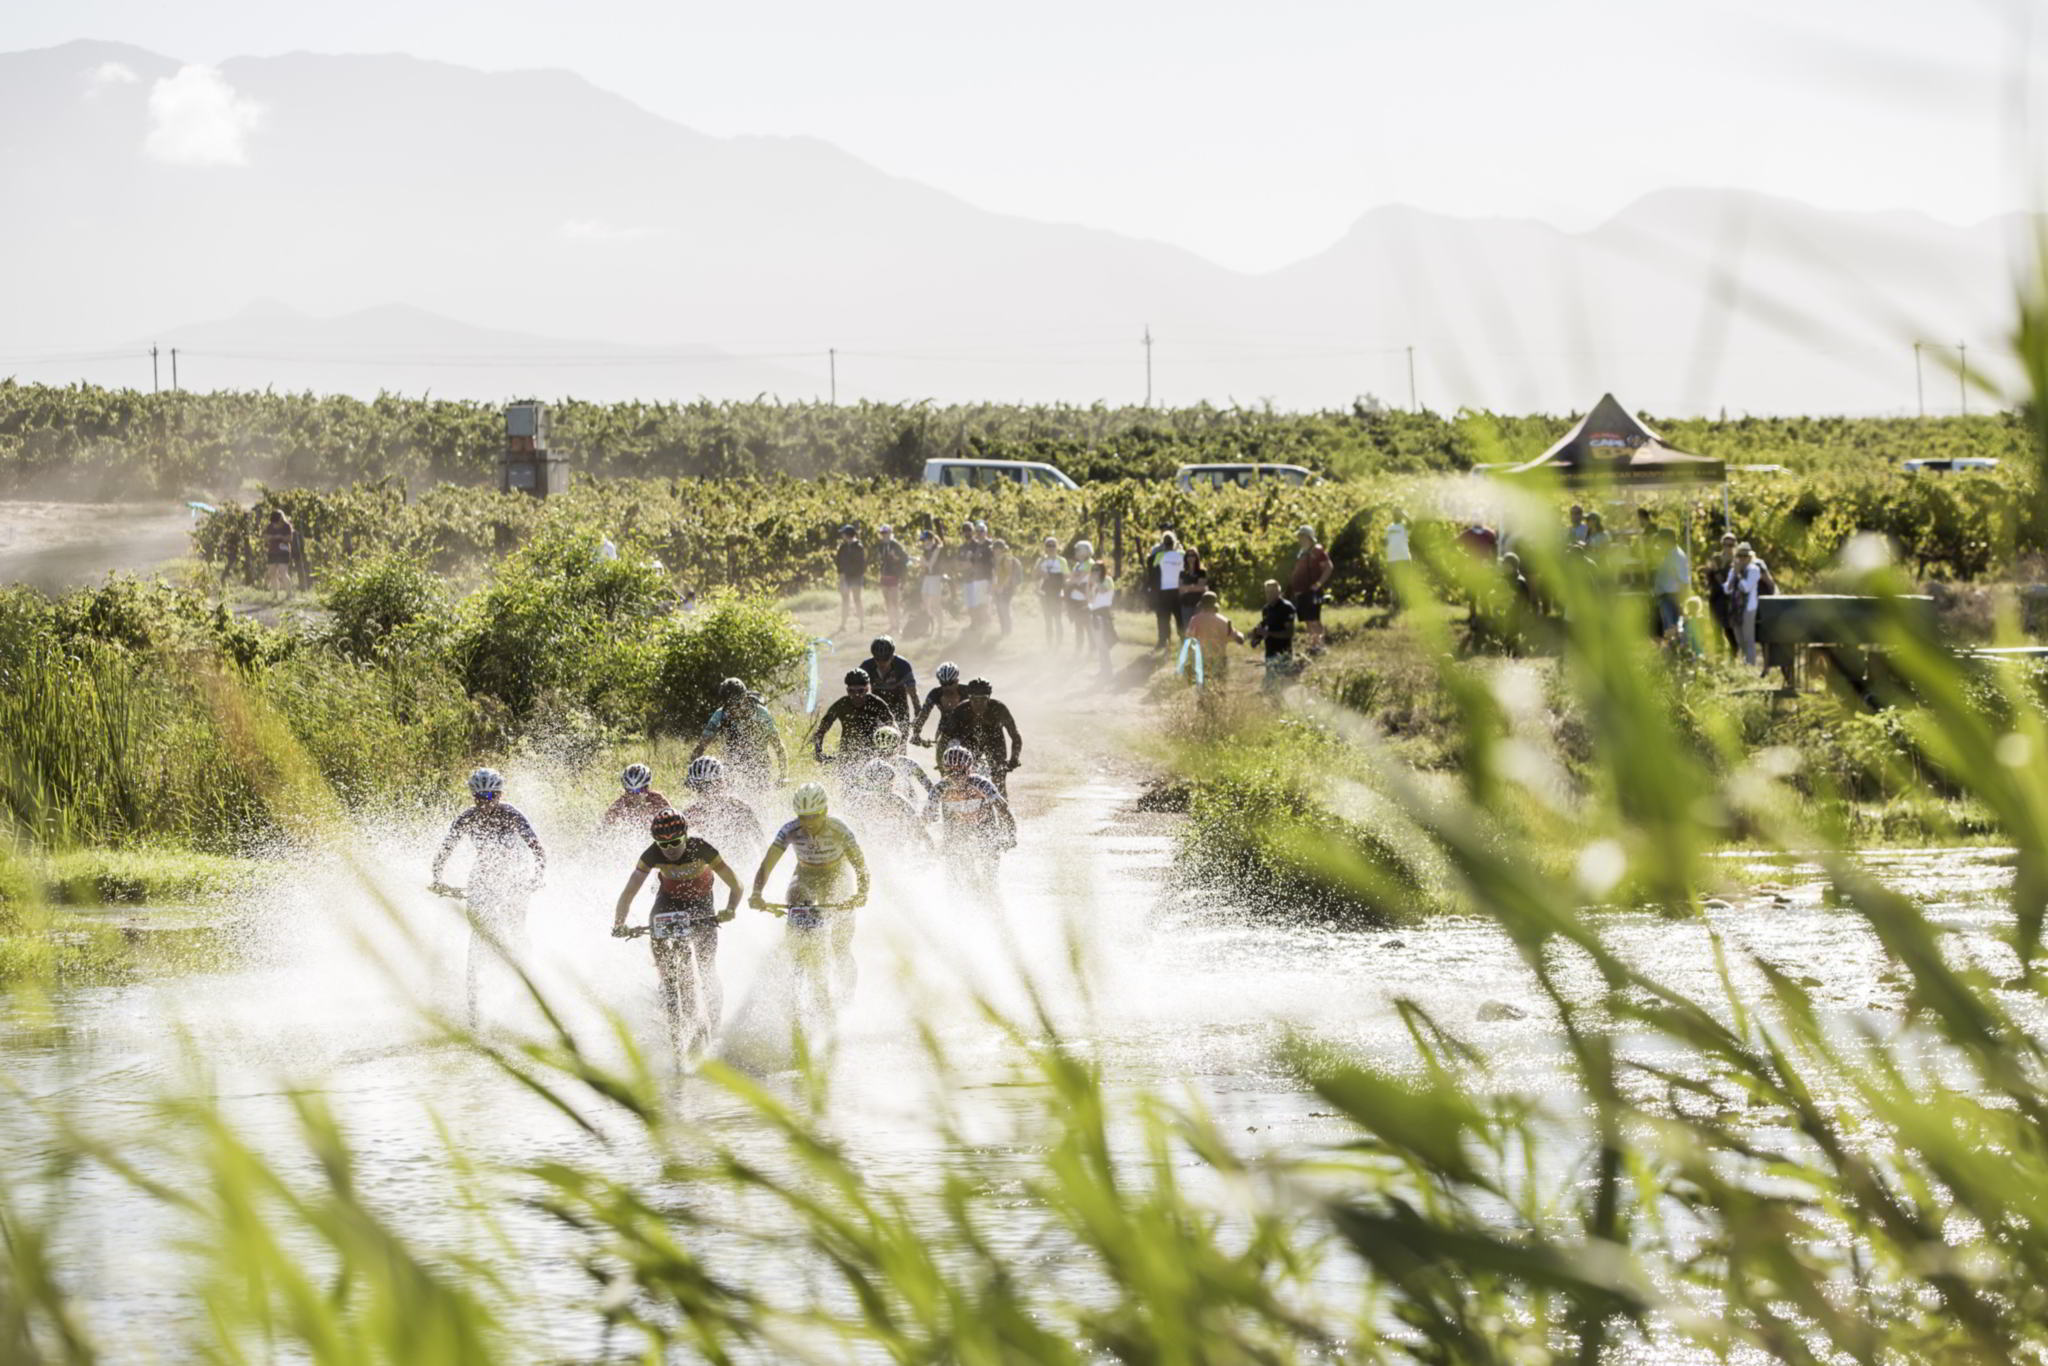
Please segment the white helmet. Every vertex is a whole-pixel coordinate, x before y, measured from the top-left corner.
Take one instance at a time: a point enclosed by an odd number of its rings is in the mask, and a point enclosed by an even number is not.
[[[791,802],[793,810],[797,816],[826,814],[829,806],[829,796],[823,785],[816,782],[805,782],[793,792]]]
[[[621,777],[622,787],[629,792],[642,792],[650,787],[653,777],[651,768],[646,763],[634,763],[625,768]]]
[[[942,685],[950,685],[959,682],[960,672],[958,665],[949,661],[938,665],[935,672],[936,679]]]
[[[486,767],[480,767],[473,771],[468,780],[469,789],[476,795],[496,795],[502,792],[504,784],[502,775],[496,770]]]
[[[710,786],[719,781],[723,775],[723,764],[717,756],[705,755],[694,759],[690,764],[686,774],[685,786],[692,789],[699,789]]]

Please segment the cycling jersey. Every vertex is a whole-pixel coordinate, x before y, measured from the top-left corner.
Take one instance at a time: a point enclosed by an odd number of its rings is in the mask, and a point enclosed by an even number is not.
[[[875,752],[874,735],[877,729],[896,724],[896,715],[885,701],[870,692],[845,695],[835,700],[823,715],[813,736],[814,749],[822,750],[825,737],[836,723],[840,728],[840,758],[845,759],[870,756]]]
[[[949,780],[941,785],[937,797],[945,827],[949,833],[959,830],[986,830],[998,823],[1000,810],[1005,806],[1002,796],[990,780],[977,774],[971,774],[960,780]]]
[[[714,846],[695,836],[689,836],[680,849],[671,852],[656,844],[650,845],[639,857],[639,868],[654,872],[660,880],[653,915],[658,916],[681,913],[694,919],[714,915],[712,866],[722,857]]]
[[[964,685],[956,683],[938,685],[929,690],[913,722],[913,734],[921,734],[926,720],[936,708],[942,717],[965,701],[967,696]]]
[[[1003,702],[991,698],[979,704],[971,700],[947,712],[941,717],[937,730],[937,743],[941,751],[949,744],[959,743],[991,766],[1007,769],[1010,759],[1021,755],[1021,738],[1011,712]]]
[[[772,848],[791,850],[799,865],[806,868],[821,869],[836,867],[844,861],[848,848],[857,848],[857,841],[851,830],[839,819],[827,816],[815,831],[805,830],[800,820],[791,820],[778,831],[772,842]]]
[[[731,707],[720,707],[711,715],[701,737],[706,741],[723,738],[729,758],[740,761],[759,758],[763,750],[773,748],[773,739],[780,735],[773,716],[758,699],[750,696]]]
[[[537,876],[545,870],[546,854],[531,824],[516,808],[498,801],[477,803],[454,818],[433,863],[433,876],[437,883],[456,845],[466,836],[472,843],[476,856],[468,879],[471,900],[500,899],[523,892],[530,876]],[[526,860],[527,851],[532,858],[530,867]]]
[[[750,861],[758,856],[765,839],[758,818],[746,803],[721,793],[704,796],[684,811],[690,829],[740,859]]]
[[[603,824],[608,828],[643,827],[658,813],[671,807],[668,799],[656,790],[647,789],[637,792],[624,792],[610,804],[603,817]]]

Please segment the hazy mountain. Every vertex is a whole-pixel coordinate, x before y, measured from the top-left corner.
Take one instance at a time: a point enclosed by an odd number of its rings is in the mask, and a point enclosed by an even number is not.
[[[560,72],[486,73],[398,56],[289,56],[228,61],[214,74],[116,43],[0,55],[0,181],[15,190],[0,226],[7,306],[0,310],[0,373],[70,378],[80,366],[29,360],[148,334],[168,346],[166,321],[217,318],[266,298],[308,314],[296,321],[233,316],[234,382],[472,392],[748,392],[765,366],[779,393],[808,397],[825,389],[825,348],[837,347],[841,395],[1135,400],[1144,394],[1143,328],[1151,326],[1158,397],[1340,405],[1364,390],[1405,402],[1410,345],[1422,402],[1569,409],[1608,389],[1644,408],[1883,411],[1913,406],[1912,337],[1965,340],[1984,359],[2003,326],[2007,223],[1955,228],[1915,214],[1840,214],[1746,193],[1688,190],[1650,196],[1592,232],[1569,234],[1534,221],[1456,219],[1398,207],[1371,211],[1324,253],[1266,276],[1229,271],[1169,245],[986,212],[807,138],[709,138]],[[448,362],[509,352],[532,365],[514,376]],[[283,359],[310,349],[365,353],[345,366]],[[1930,393],[1952,407],[1953,387],[1929,363]],[[390,312],[394,300],[439,316]]]
[[[750,398],[763,393],[808,397],[825,393],[826,376],[700,347],[657,348],[554,338],[507,330],[479,328],[418,308],[390,304],[323,319],[274,301],[259,301],[229,318],[162,329],[130,342],[133,357],[81,363],[78,378],[132,386],[150,381],[147,348],[156,345],[159,381],[169,388],[175,348],[179,383],[191,389],[258,388],[369,393],[378,390],[493,400],[513,394],[553,395],[564,391],[594,399],[709,397]]]

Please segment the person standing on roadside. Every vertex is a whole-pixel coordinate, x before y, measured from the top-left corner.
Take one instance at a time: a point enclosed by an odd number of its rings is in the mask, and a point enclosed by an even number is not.
[[[1183,641],[1188,635],[1188,624],[1199,607],[1202,598],[1209,590],[1210,585],[1207,571],[1198,552],[1191,546],[1186,546],[1184,562],[1178,576],[1178,587],[1176,607],[1178,628]]]
[[[1115,586],[1109,575],[1109,566],[1106,561],[1095,560],[1090,563],[1087,607],[1089,632],[1097,650],[1099,679],[1108,679],[1113,671],[1112,649],[1117,639],[1114,621]]]
[[[1405,571],[1395,567],[1410,564],[1412,560],[1409,519],[1405,509],[1395,509],[1385,536],[1384,572],[1385,588],[1390,608],[1390,617],[1398,613],[1401,607],[1399,581]]]
[[[1045,536],[1041,544],[1041,552],[1034,565],[1039,584],[1039,592],[1046,645],[1057,648],[1062,639],[1068,614],[1066,606],[1066,588],[1069,569],[1067,560],[1060,554],[1057,537]]]
[[[266,566],[265,584],[267,588],[282,595],[290,591],[296,529],[281,509],[273,508],[261,536]]]
[[[1265,601],[1260,623],[1248,636],[1249,643],[1264,646],[1266,675],[1262,686],[1269,690],[1277,688],[1284,676],[1292,668],[1292,654],[1297,618],[1296,607],[1282,591],[1282,586],[1276,580],[1267,580],[1263,586]]]
[[[994,551],[985,522],[969,522],[963,525],[963,541],[960,552],[964,565],[964,604],[968,612],[970,629],[978,632],[986,629],[990,613],[994,568]]]
[[[1181,570],[1185,562],[1185,555],[1174,532],[1163,529],[1147,557],[1148,573],[1147,591],[1156,617],[1158,636],[1154,649],[1164,650],[1170,645],[1176,628]]]
[[[930,632],[935,635],[941,630],[944,611],[945,567],[945,546],[941,537],[929,528],[920,532],[920,601]]]
[[[1727,582],[1735,560],[1739,539],[1733,532],[1726,532],[1720,539],[1717,550],[1706,566],[1709,611],[1732,652],[1740,650]]]
[[[834,555],[840,591],[841,615],[837,630],[842,631],[849,625],[849,616],[857,626],[865,627],[863,588],[867,559],[866,546],[860,541],[856,525],[848,524],[841,527],[839,544]]]
[[[1651,539],[1653,551],[1661,550],[1652,577],[1659,638],[1667,638],[1679,627],[1683,614],[1683,601],[1691,586],[1692,572],[1690,560],[1674,532],[1659,528],[1646,533]]]
[[[1748,542],[1739,542],[1735,548],[1732,563],[1724,583],[1737,646],[1746,664],[1757,665],[1756,621],[1764,571]]]
[[[993,582],[994,604],[1000,635],[1007,638],[1013,628],[1013,600],[1018,588],[1023,568],[1005,539],[996,538],[991,542],[994,553],[994,578]]]
[[[1320,654],[1324,646],[1324,630],[1321,615],[1323,592],[1334,573],[1334,563],[1327,551],[1318,541],[1313,526],[1303,525],[1298,530],[1299,549],[1288,587],[1288,595],[1293,604],[1298,621],[1307,628],[1309,654]]]
[[[1196,608],[1188,623],[1188,636],[1197,642],[1201,655],[1204,684],[1210,687],[1221,683],[1228,677],[1229,647],[1231,643],[1243,643],[1245,638],[1220,611],[1220,598],[1213,592],[1206,592],[1201,595]]]
[[[859,667],[870,678],[873,693],[889,707],[899,726],[907,726],[916,706],[916,679],[913,666],[898,653],[892,637],[880,636],[871,643],[871,655]]]
[[[1067,597],[1070,614],[1075,627],[1076,654],[1087,654],[1094,645],[1091,604],[1094,595],[1093,546],[1086,540],[1079,540],[1074,543],[1067,581]]]
[[[875,550],[880,586],[889,630],[892,634],[902,630],[901,605],[901,585],[909,566],[909,553],[906,547],[896,539],[891,524],[882,524],[877,529],[878,542]]]

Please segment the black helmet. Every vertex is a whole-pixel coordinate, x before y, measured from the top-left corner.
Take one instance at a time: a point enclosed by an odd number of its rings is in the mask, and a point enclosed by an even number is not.
[[[855,669],[848,671],[844,677],[844,683],[849,687],[858,686],[864,688],[869,687],[871,680],[864,670]]]
[[[993,696],[993,687],[988,679],[981,677],[977,677],[970,680],[966,686],[966,691],[969,696]]]
[[[673,809],[667,809],[656,814],[651,820],[651,833],[657,843],[674,843],[686,839],[688,834],[688,822],[683,814]]]
[[[728,701],[736,700],[745,695],[747,690],[745,682],[738,678],[727,678],[720,683],[717,690],[717,694],[721,700]]]
[[[895,654],[895,644],[892,637],[885,635],[875,638],[871,643],[871,653],[878,657],[891,655]]]

